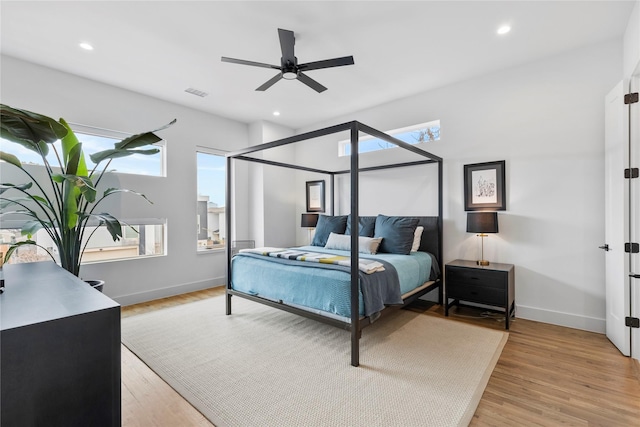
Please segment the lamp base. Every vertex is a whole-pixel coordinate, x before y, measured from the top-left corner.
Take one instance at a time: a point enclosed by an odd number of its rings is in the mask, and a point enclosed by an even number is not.
[[[484,266],[486,266],[490,265],[490,262],[486,260],[478,260],[477,263],[477,265]]]

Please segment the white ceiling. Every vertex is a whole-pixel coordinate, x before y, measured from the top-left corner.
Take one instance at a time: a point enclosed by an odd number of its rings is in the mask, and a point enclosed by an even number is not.
[[[634,5],[633,1],[351,1],[246,2],[242,1],[130,1],[40,2],[3,0],[0,4],[1,53],[194,108],[245,122],[268,120],[297,129],[324,120],[473,77],[602,41],[621,37]],[[278,65],[281,57],[277,28],[293,30],[296,38],[296,55],[300,63],[353,55],[356,65],[307,72],[329,90],[319,94],[299,82],[282,80],[264,93],[253,90],[275,75],[276,70],[220,62],[221,55]],[[497,27],[505,23],[511,24],[513,30],[505,36],[496,35]],[[183,92],[190,87],[207,92],[209,96],[202,98]],[[96,49],[88,52],[77,47],[82,40],[91,43]],[[282,113],[278,118],[271,115],[276,109]]]

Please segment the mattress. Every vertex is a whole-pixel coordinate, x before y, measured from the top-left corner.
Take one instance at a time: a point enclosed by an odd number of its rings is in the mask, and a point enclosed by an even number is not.
[[[350,318],[350,301],[351,283],[348,268],[343,270],[323,268],[317,266],[289,265],[284,266],[266,257],[262,259],[245,256],[235,256],[232,260],[231,286],[234,290],[272,300],[278,301],[344,318]],[[361,255],[362,258],[375,259],[391,264],[397,271],[400,294],[405,294],[429,281],[433,262],[430,254],[423,252],[415,252],[408,255],[393,254]],[[296,249],[335,254],[350,257],[350,251],[330,250],[314,246],[308,246]],[[359,298],[360,316],[364,315],[365,311],[362,294],[359,289]]]

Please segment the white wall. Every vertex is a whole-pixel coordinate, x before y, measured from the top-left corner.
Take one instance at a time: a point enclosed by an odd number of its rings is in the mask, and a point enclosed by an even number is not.
[[[507,211],[499,214],[500,233],[485,239],[485,258],[495,262],[513,263],[516,267],[516,300],[518,317],[600,332],[604,332],[604,261],[602,251],[598,249],[604,239],[604,177],[603,148],[604,126],[603,96],[622,78],[622,40],[603,43],[413,96],[298,130],[302,132],[355,119],[380,130],[393,129],[437,119],[441,120],[441,140],[426,144],[425,149],[444,158],[444,262],[458,258],[475,259],[479,256],[479,241],[472,233],[466,233],[466,216],[463,203],[463,165],[506,159]],[[415,194],[420,187],[409,179],[402,180],[376,181],[378,193],[401,194],[409,201],[416,200],[415,210],[420,209]],[[311,150],[316,157],[325,152],[324,162],[335,161],[335,150]],[[380,207],[381,211],[400,213],[395,201]],[[413,215],[414,205],[402,206]]]
[[[257,247],[263,246],[284,247],[294,246],[296,241],[296,224],[299,226],[299,216],[296,223],[295,187],[295,171],[291,169],[256,163],[249,164],[251,204],[249,211],[250,238],[254,240]],[[295,134],[292,129],[266,121],[260,121],[250,124],[250,145],[257,145],[282,139]],[[281,148],[252,154],[253,157],[290,164],[294,162],[294,152],[292,148],[286,146]]]
[[[627,79],[636,71],[636,67],[640,64],[640,0],[637,0],[634,8],[629,19],[629,21],[623,37],[623,76]]]
[[[123,218],[166,218],[168,225],[168,255],[161,257],[83,265],[80,275],[85,278],[98,278],[106,280],[105,293],[121,303],[128,304],[213,286],[225,283],[225,253],[221,251],[205,254],[196,254],[196,145],[224,150],[234,150],[248,145],[248,125],[198,111],[12,58],[3,56],[1,66],[2,103],[86,125],[132,133],[152,130],[177,117],[177,124],[161,133],[167,142],[167,177],[163,178],[119,174],[109,178],[123,187],[143,192],[154,204],[150,205],[140,199],[125,194],[111,206]],[[237,201],[239,212],[248,210],[245,198]],[[246,177],[240,176],[239,184],[246,193]],[[9,170],[3,166],[3,180]]]

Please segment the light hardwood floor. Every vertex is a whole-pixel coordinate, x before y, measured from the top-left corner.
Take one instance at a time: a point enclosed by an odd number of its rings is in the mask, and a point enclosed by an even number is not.
[[[511,324],[510,335],[473,418],[470,426],[640,426],[640,364],[635,360],[622,356],[604,335],[519,319]],[[122,346],[122,400],[123,426],[212,426],[205,418],[134,355]],[[220,287],[122,308],[122,318],[224,294],[224,288]],[[498,315],[484,314],[483,310],[463,307],[453,310],[449,319],[501,330],[505,326]],[[410,308],[425,315],[444,317],[444,310],[436,305],[418,303]]]

